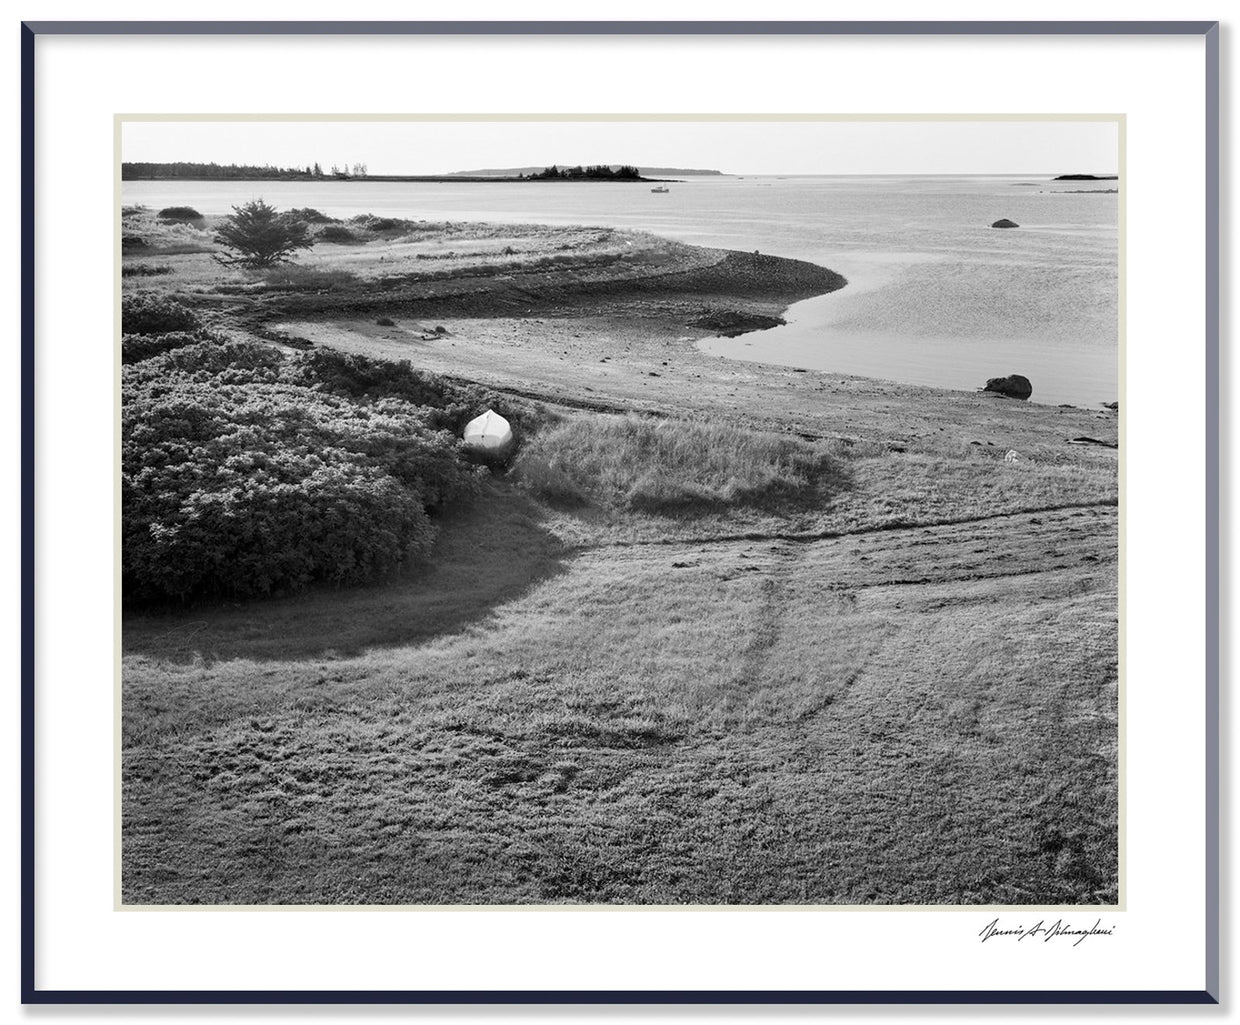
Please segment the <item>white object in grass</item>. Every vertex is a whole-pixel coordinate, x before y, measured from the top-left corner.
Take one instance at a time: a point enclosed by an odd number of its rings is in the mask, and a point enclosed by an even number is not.
[[[1006,463],[1011,464],[1020,462],[1021,458],[1020,454],[1015,450],[1008,450],[1006,453],[1004,458]]]
[[[469,422],[464,429],[464,441],[468,447],[485,450],[501,449],[511,443],[513,437],[511,427],[507,420],[489,408],[482,414]]]

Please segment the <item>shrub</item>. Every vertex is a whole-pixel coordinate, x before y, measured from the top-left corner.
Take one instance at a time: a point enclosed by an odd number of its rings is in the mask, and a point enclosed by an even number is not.
[[[408,230],[414,228],[414,222],[399,218],[385,217],[380,217],[370,214],[363,214],[351,218],[352,223],[357,224],[371,231],[381,233]]]
[[[233,208],[234,214],[222,221],[214,238],[228,250],[230,255],[217,257],[223,264],[257,268],[268,267],[288,260],[295,251],[314,246],[314,241],[305,222],[281,213],[260,199]]]
[[[182,222],[203,221],[203,215],[194,208],[186,206],[174,206],[159,210],[158,216],[160,220]]]
[[[175,347],[157,359],[142,362],[125,370],[125,381],[134,387],[153,388],[172,387],[181,379],[220,386],[250,384],[273,384],[282,382],[284,356],[280,351],[270,346],[248,341],[232,341],[204,334],[199,335],[197,344]]]
[[[143,237],[132,234],[123,234],[122,239],[122,251],[125,252],[145,249],[149,248],[149,242]]]
[[[174,299],[158,293],[141,291],[122,296],[122,327],[124,334],[155,335],[183,331],[193,331],[201,325],[199,319],[193,310]]]
[[[479,472],[461,460],[459,441],[427,424],[427,412],[393,397],[362,403],[287,380],[305,376],[305,357],[287,355],[253,342],[188,345],[124,368],[122,434],[123,579],[126,600],[259,595],[298,589],[314,581],[352,583],[386,571],[428,551],[435,534],[426,509],[473,491]]]
[[[296,290],[331,290],[355,284],[358,280],[356,275],[349,271],[337,268],[322,268],[291,264],[285,264],[265,269],[261,274],[262,280],[273,287]]]
[[[492,408],[512,421],[518,412],[495,393],[476,385],[451,382],[440,376],[413,368],[408,361],[385,361],[322,347],[300,357],[296,381],[334,394],[356,399],[373,400],[385,398],[398,398],[415,406],[425,407],[429,423],[459,435],[467,422],[487,408]]]
[[[330,224],[319,231],[317,237],[318,241],[339,244],[357,243],[366,241],[344,225]]]
[[[172,267],[165,265],[157,265],[129,264],[122,267],[122,277],[138,276],[141,277],[166,275],[172,273]]]
[[[724,510],[731,507],[780,508],[813,500],[841,480],[838,464],[825,448],[785,436],[683,420],[609,416],[572,419],[534,438],[517,459],[514,472],[524,486],[549,501],[562,504],[593,500],[604,506],[669,516]]]
[[[219,342],[218,337],[202,332],[172,332],[158,335],[127,334],[122,337],[121,350],[123,364],[137,363],[174,350],[206,341]]]
[[[327,224],[336,221],[336,219],[326,215],[314,208],[293,208],[288,211],[288,216],[308,224]]]

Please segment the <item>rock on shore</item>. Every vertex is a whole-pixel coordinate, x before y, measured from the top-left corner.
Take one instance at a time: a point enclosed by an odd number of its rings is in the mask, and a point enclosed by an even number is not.
[[[690,322],[688,326],[706,328],[717,332],[724,337],[735,337],[743,333],[775,327],[787,323],[783,318],[763,315],[735,310],[718,310],[709,312]]]
[[[1032,395],[1032,385],[1028,378],[1018,374],[1000,378],[993,378],[988,380],[983,390],[1026,401]]]

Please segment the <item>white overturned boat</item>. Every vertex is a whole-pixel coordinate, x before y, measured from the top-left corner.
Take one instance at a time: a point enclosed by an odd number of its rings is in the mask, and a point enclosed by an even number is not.
[[[505,448],[512,443],[513,435],[508,421],[489,408],[482,414],[469,422],[464,429],[464,442],[467,448],[488,452]]]

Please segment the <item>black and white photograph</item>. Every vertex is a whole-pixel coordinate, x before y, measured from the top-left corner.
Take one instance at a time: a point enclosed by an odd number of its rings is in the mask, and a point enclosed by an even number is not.
[[[124,119],[118,124],[117,240],[120,524],[119,895],[122,906],[1121,907],[1121,571],[1123,118],[1043,115],[888,119],[828,116]]]

